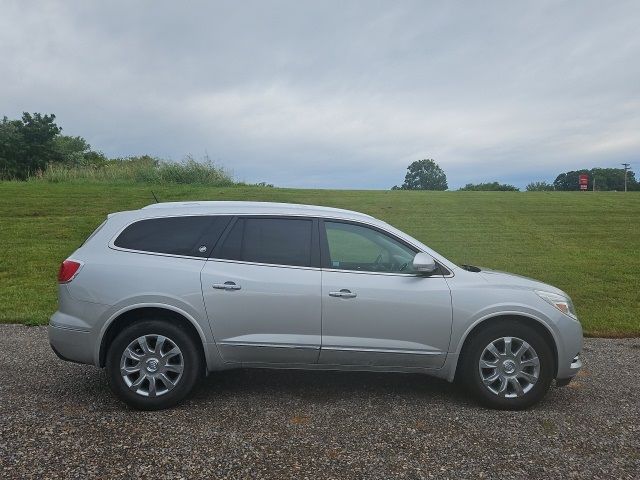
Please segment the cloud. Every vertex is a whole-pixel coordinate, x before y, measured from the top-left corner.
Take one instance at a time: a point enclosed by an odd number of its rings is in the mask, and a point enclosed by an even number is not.
[[[470,182],[499,180],[525,185],[529,180],[553,179],[559,171],[586,166],[614,166],[635,156],[640,146],[640,33],[640,5],[636,2],[540,2],[525,4],[503,1],[458,5],[441,2],[197,2],[186,5],[174,2],[30,2],[4,1],[0,21],[0,96],[1,114],[17,117],[22,111],[55,112],[66,133],[80,135],[109,155],[148,153],[171,159],[207,153],[246,181],[266,181],[282,186],[357,188],[387,188],[402,181],[407,164],[419,158],[433,158],[446,170],[452,188]]]

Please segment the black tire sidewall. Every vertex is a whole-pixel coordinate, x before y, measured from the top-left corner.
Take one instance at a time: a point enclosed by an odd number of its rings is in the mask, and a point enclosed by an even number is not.
[[[554,378],[555,362],[552,347],[536,329],[523,323],[506,321],[490,325],[476,333],[465,347],[463,354],[462,374],[461,379],[466,387],[482,404],[491,408],[516,410],[528,408],[542,399],[549,389]],[[508,336],[520,338],[530,344],[536,352],[540,362],[540,372],[539,377],[533,388],[522,397],[510,398],[501,397],[489,391],[483,383],[478,368],[480,357],[488,344],[499,338]]]
[[[106,367],[110,387],[117,396],[131,407],[142,410],[155,410],[167,408],[175,405],[184,399],[192,390],[200,377],[203,366],[197,345],[192,336],[185,328],[166,319],[158,319],[150,318],[138,321],[118,334],[109,347],[106,360]],[[120,362],[122,353],[133,340],[141,336],[151,334],[158,334],[170,338],[182,352],[184,364],[184,369],[179,382],[171,391],[157,397],[145,397],[135,393],[127,387],[120,373]]]

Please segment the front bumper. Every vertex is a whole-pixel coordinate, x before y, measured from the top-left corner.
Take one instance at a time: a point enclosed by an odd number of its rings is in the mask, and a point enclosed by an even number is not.
[[[582,367],[582,361],[578,353],[574,358],[569,367],[565,372],[565,376],[561,378],[556,378],[556,386],[560,387],[568,385],[571,381],[578,373]]]

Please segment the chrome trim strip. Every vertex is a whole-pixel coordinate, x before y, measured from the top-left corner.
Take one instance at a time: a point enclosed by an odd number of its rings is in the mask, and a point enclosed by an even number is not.
[[[406,273],[381,272],[361,271],[310,267],[288,265],[276,264],[270,264],[246,261],[214,258],[213,257],[205,260],[210,261],[238,264],[250,265],[267,267],[288,268],[305,270],[309,270],[353,274],[360,274],[390,276],[415,277],[424,279],[435,278],[450,278],[454,275],[433,275],[429,276],[425,275]],[[199,258],[197,257],[188,257],[191,258]]]
[[[198,257],[192,256],[171,254],[165,253],[145,251],[140,250],[128,249],[122,247],[118,247],[110,243],[108,246],[111,249],[124,252],[131,253],[150,255],[168,257],[184,259],[191,259],[196,260],[205,261],[208,259],[205,257]]]
[[[439,351],[410,350],[383,349],[371,348],[342,347],[328,347],[322,346],[320,350],[337,351],[349,351],[358,352],[381,353],[404,354],[427,355],[445,355],[445,352]]]
[[[56,323],[50,320],[49,325],[53,328],[54,328],[62,330],[71,331],[81,333],[90,333],[90,329],[85,329],[81,327],[76,327],[68,326]]]
[[[384,349],[370,348],[342,347],[319,347],[308,345],[275,344],[265,343],[234,342],[217,342],[218,345],[234,347],[236,346],[245,347],[259,347],[276,348],[299,349],[325,350],[330,351],[344,351],[357,352],[380,353],[402,354],[423,355],[445,355],[445,352],[439,351],[409,350]]]
[[[432,278],[449,278],[453,275],[442,276],[444,275],[422,275],[414,273],[383,272],[363,271],[340,269],[326,268],[322,268],[322,271],[327,272],[345,273],[356,274],[365,274],[376,275],[391,276],[416,277],[425,279]]]
[[[311,270],[320,271],[322,268],[314,267],[310,267],[290,265],[275,264],[271,264],[255,262],[224,259],[215,258],[211,257],[206,261],[211,261],[229,263],[251,265],[267,267],[287,268],[307,270]]]
[[[276,348],[299,349],[307,349],[318,350],[321,348],[319,346],[305,345],[279,344],[261,343],[239,342],[217,342],[218,345],[236,347],[234,346],[247,347],[259,347]]]

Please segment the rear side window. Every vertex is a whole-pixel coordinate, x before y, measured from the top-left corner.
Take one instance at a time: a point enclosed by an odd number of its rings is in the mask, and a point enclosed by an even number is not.
[[[237,260],[260,263],[297,266],[311,266],[313,220],[307,219],[257,218],[239,218],[227,236],[216,257],[226,259]]]
[[[167,217],[141,220],[126,227],[113,243],[117,247],[140,251],[207,258],[209,254],[230,220],[229,216],[185,216],[183,217]]]

